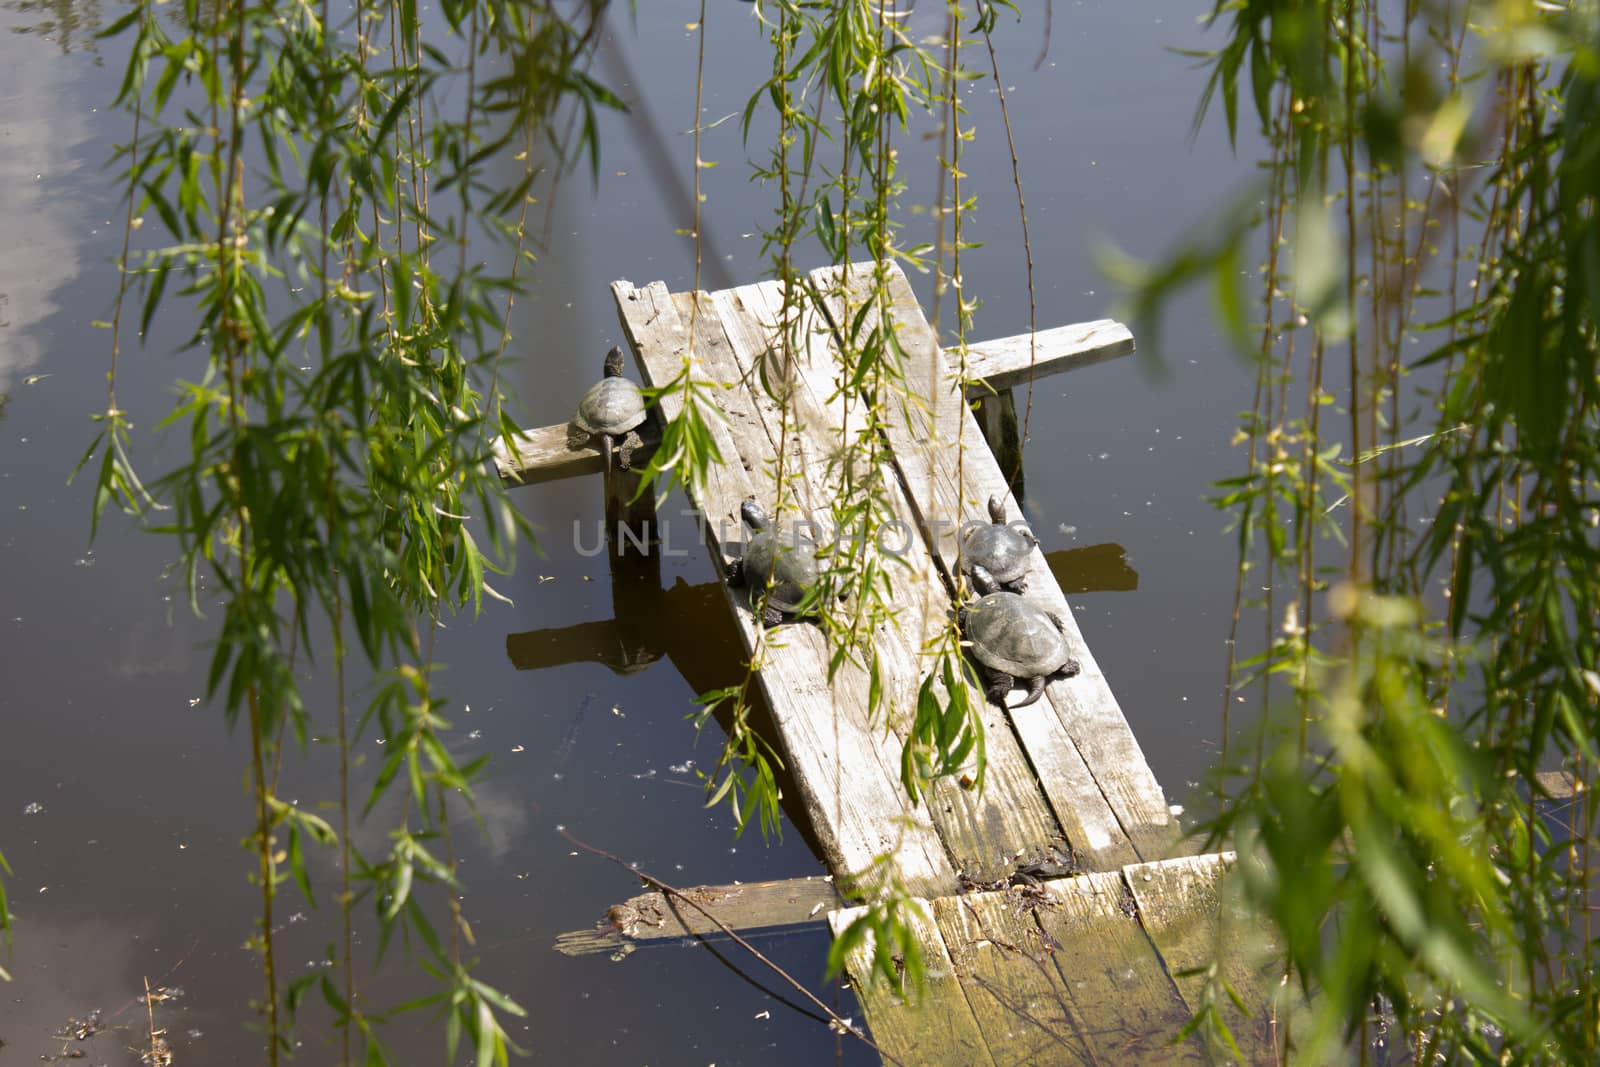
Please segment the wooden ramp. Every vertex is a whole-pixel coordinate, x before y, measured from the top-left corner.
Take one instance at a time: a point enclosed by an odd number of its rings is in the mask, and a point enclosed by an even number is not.
[[[829,679],[830,650],[819,628],[801,623],[763,631],[753,622],[741,590],[722,590],[748,654],[761,657],[758,678],[806,818],[828,866],[843,887],[885,863],[900,886],[929,902],[920,931],[933,979],[922,1007],[911,1008],[886,991],[861,990],[869,1024],[887,1055],[903,1064],[1204,1062],[1202,1050],[1165,1047],[1196,1006],[1179,971],[1206,957],[1195,932],[1214,920],[1219,856],[1166,861],[1183,850],[1171,811],[1041,552],[1032,553],[1027,596],[1063,619],[1081,673],[1049,684],[1043,699],[1022,710],[984,706],[989,776],[981,795],[943,779],[920,806],[911,803],[900,780],[901,753],[926,667],[920,650],[948,621],[961,524],[987,521],[986,500],[1000,495],[1010,520],[1022,516],[967,401],[984,386],[962,383],[897,266],[890,273],[892,328],[915,401],[889,406],[880,469],[855,475],[878,478],[909,541],[893,588],[896,616],[868,637],[880,660],[886,717],[869,718],[868,671],[848,662]],[[857,350],[879,324],[867,298],[870,267],[813,271],[796,352],[784,340],[782,286],[772,281],[698,296],[617,281],[613,287],[621,322],[647,385],[666,386],[688,371],[712,390],[726,418],[711,427],[723,460],[694,498],[717,572],[741,550],[740,505],[748,497],[773,506],[780,443],[790,489],[784,522],[810,521],[825,532],[841,474],[829,458],[863,431],[860,399],[841,390],[839,349]],[[1134,347],[1125,327],[1105,321],[974,347],[968,369],[1003,390],[1019,380],[1125,354]],[[522,484],[598,469],[592,449],[573,450],[550,428],[525,434],[497,458],[506,480]],[[964,892],[976,885],[1002,885],[1030,863],[1088,872],[1045,883],[1025,909],[1015,904],[1016,891]],[[788,424],[761,382],[786,379],[793,382]],[[662,393],[659,418],[676,418],[682,399]],[[1244,985],[1246,1003],[1260,1003],[1259,986]],[[836,928],[850,920],[849,909],[831,914]]]

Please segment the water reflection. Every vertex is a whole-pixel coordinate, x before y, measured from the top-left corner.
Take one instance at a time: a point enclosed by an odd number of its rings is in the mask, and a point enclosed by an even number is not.
[[[5,102],[0,119],[0,213],[6,240],[0,247],[0,395],[7,395],[14,376],[38,362],[43,348],[33,331],[59,309],[59,293],[78,275],[81,252],[97,233],[94,219],[86,219],[71,198],[63,195],[66,176],[78,171],[77,149],[87,138],[85,120],[67,87],[73,71],[52,55],[35,48],[13,48],[0,67],[0,100]],[[20,34],[53,34],[66,51],[75,32],[92,33],[98,26],[98,3],[93,0],[75,7],[75,0],[5,0],[0,12],[0,26]],[[31,18],[47,10],[55,21],[19,22],[17,16]]]
[[[100,3],[96,0],[6,0],[3,7],[31,21],[9,27],[13,33],[41,36],[56,43],[62,53],[74,52],[74,46],[97,57],[96,35],[100,27]]]

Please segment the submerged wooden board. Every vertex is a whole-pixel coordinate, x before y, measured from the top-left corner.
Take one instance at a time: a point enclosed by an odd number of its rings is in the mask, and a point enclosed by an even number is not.
[[[1228,906],[1221,891],[1225,875],[1236,858],[1231,852],[1174,859],[1129,866],[1122,872],[1138,906],[1140,921],[1161,954],[1191,1014],[1197,1014],[1213,1005],[1249,1063],[1274,1063],[1274,1037],[1279,1033],[1275,995],[1282,984],[1272,980],[1270,971],[1252,961],[1268,958],[1269,945],[1261,943],[1257,928]],[[1248,1008],[1248,1016],[1233,1002],[1234,995]]]
[[[1081,673],[1075,678],[1051,682],[1046,693],[1054,717],[1027,710],[1012,716],[1018,735],[1072,841],[1092,868],[1112,869],[1137,859],[1163,857],[1174,844],[1175,828],[1166,800],[1083,638],[1041,552],[1034,550],[1026,574],[1029,598],[1062,618]],[[1022,517],[964,399],[957,374],[947,363],[903,273],[894,265],[889,275],[890,309],[911,400],[892,407],[885,430],[903,485],[918,510],[921,530],[949,580],[960,568],[960,530],[965,523],[987,523],[986,501],[993,495],[1003,499],[1009,521]],[[847,332],[854,323],[861,334],[846,341],[859,347],[878,325],[876,313],[856,314],[867,303],[870,275],[861,268],[847,273],[828,267],[810,276],[836,329]]]
[[[845,878],[862,875],[887,856],[894,873],[911,892],[932,896],[954,889],[956,874],[923,808],[912,807],[898,781],[899,746],[867,720],[867,682],[862,671],[841,670],[829,685],[826,639],[813,625],[786,625],[766,631],[754,625],[743,590],[725,590],[747,653],[762,666],[755,679],[768,700],[787,765],[794,776],[802,804],[831,870]],[[687,363],[693,375],[717,390],[728,418],[709,425],[724,463],[711,465],[706,482],[694,491],[715,565],[720,568],[735,556],[733,538],[739,536],[738,508],[745,498],[773,499],[765,457],[771,454],[758,438],[751,393],[733,370],[725,338],[697,319],[686,323],[661,282],[640,290],[622,280],[613,285],[621,321],[647,384],[664,386],[679,376]],[[661,397],[661,417],[671,420],[681,412],[682,398],[670,391]],[[695,329],[694,352],[690,351],[690,328]]]
[[[1046,883],[1045,894],[1055,906],[1038,908],[1033,913],[1046,937],[1057,947],[1050,955],[1081,1026],[1082,1037],[1095,1051],[1090,1062],[1125,1065],[1207,1064],[1202,1045],[1192,1039],[1176,1047],[1170,1043],[1191,1016],[1169,975],[1165,964],[1141,928],[1120,872],[1105,872]]]
[[[847,954],[845,964],[855,992],[869,1020],[872,1037],[887,1061],[913,1067],[944,1065],[964,1067],[1008,1067],[1018,1061],[997,1061],[992,1057],[961,980],[925,901],[906,912],[907,923],[923,950],[924,984],[920,994],[908,1000],[882,982],[869,980],[874,945],[871,934]],[[830,913],[829,924],[836,938],[864,909],[852,908]]]
[[[1186,880],[1214,883],[1231,858],[1212,854],[1046,881],[1041,886],[947,896],[927,902],[936,930],[918,929],[919,943],[930,948],[930,967],[952,966],[966,1002],[954,1002],[946,990],[935,995],[965,1036],[974,1025],[989,1057],[995,1064],[1049,1064],[1053,1067],[1203,1065],[1233,1062],[1230,1053],[1209,1050],[1199,1033],[1175,1042],[1194,1014],[1194,1005],[1185,997],[1186,979],[1176,977],[1186,964],[1209,960],[1214,945],[1195,940],[1190,931],[1218,929],[1218,898],[1203,887],[1193,893]],[[870,956],[858,949],[847,962],[873,1034],[888,1058],[920,1065],[961,1065],[983,1061],[963,1045],[958,1053],[940,1052],[948,1023],[936,1013],[917,1011],[868,984]],[[1272,1063],[1271,1049],[1244,1033],[1240,1041],[1248,1063]],[[1252,1005],[1265,995],[1259,982],[1235,988]],[[836,935],[858,908],[829,917]]]
[[[1031,897],[1001,890],[936,900],[932,906],[947,950],[956,967],[993,1060],[1005,1064],[1036,1064],[1091,1063],[1093,1054],[1081,1031],[1081,1021],[1073,1017],[1069,996],[1049,958],[1056,946],[1047,942],[1031,911]]]

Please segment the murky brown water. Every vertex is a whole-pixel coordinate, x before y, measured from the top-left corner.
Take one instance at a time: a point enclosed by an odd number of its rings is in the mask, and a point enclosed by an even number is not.
[[[63,1053],[57,1030],[98,1008],[109,1031],[80,1044],[94,1063],[134,1063],[143,979],[182,991],[161,1010],[180,1063],[256,1063],[246,1004],[256,991],[256,962],[242,947],[254,915],[245,854],[244,748],[200,698],[210,634],[165,576],[169,546],[112,518],[90,551],[86,486],[64,484],[102,405],[108,337],[89,323],[109,316],[118,239],[116,191],[103,164],[125,125],[105,109],[121,71],[120,41],[90,46],[95,7],[7,1],[0,8],[0,449],[0,849],[10,861],[17,932],[0,995],[0,1067]],[[664,656],[632,674],[605,665],[614,593],[605,563],[572,550],[572,526],[600,521],[599,485],[577,482],[520,490],[524,512],[545,531],[543,559],[528,551],[502,589],[516,601],[451,625],[440,645],[462,753],[492,753],[492,779],[480,789],[487,831],[467,847],[463,872],[487,978],[531,1011],[513,1035],[543,1063],[814,1064],[834,1057],[834,1039],[700,950],[669,946],[614,962],[560,957],[548,948],[558,932],[586,926],[635,887],[623,870],[572,852],[556,825],[684,885],[795,876],[820,870],[800,835],[735,841],[723,812],[705,812],[691,769],[716,751],[683,720],[693,696],[737,671],[737,648],[701,552],[663,560],[661,592],[622,588],[663,614]],[[1202,501],[1208,482],[1240,468],[1227,446],[1233,412],[1247,405],[1245,373],[1223,350],[1198,299],[1168,325],[1165,379],[1134,359],[1044,381],[1036,393],[1027,469],[1028,513],[1159,778],[1181,802],[1214,753],[1233,552],[1221,518]],[[1113,296],[1090,262],[1091,240],[1109,237],[1137,254],[1155,255],[1249,172],[1209,138],[1185,147],[1200,77],[1165,47],[1199,39],[1187,13],[1158,19],[1147,5],[1057,2],[1049,59],[1035,72],[1038,27],[1004,30],[1002,58],[1024,159],[1043,327],[1104,316]],[[559,192],[538,298],[518,305],[525,422],[559,423],[619,332],[606,283],[617,277],[690,286],[687,202],[660,170],[659,144],[686,176],[693,95],[693,5],[656,0],[618,22],[601,74],[649,105],[607,120],[599,188],[576,175]],[[966,256],[967,287],[984,295],[977,337],[1024,331],[1028,304],[1009,171],[991,87],[978,83],[969,102],[983,138],[967,163],[982,248]],[[746,183],[736,120],[710,130],[703,153],[724,165],[706,172],[709,287],[755,279],[761,270],[755,227],[772,211],[767,192]],[[737,111],[767,65],[746,4],[712,3],[705,121]],[[118,399],[135,414],[146,469],[161,468],[165,441],[151,430],[185,364],[171,354],[184,324],[165,321],[123,366]],[[298,969],[319,958],[329,930],[291,891],[282,897],[284,959]],[[764,943],[796,976],[819,981],[826,942],[813,932]],[[931,199],[934,169],[919,144],[907,148],[908,203]],[[315,762],[291,772],[308,803],[332,792]],[[407,984],[381,975],[365,987],[381,1003],[405,999]],[[401,1063],[438,1062],[443,1042],[410,1045]],[[305,1062],[328,1061],[322,1030],[308,1030]]]

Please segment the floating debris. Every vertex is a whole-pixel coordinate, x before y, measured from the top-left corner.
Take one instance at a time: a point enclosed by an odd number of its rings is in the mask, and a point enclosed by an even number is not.
[[[24,807],[23,814],[28,815],[34,815],[43,814],[46,810],[45,806],[41,803],[37,802],[31,802]]]

